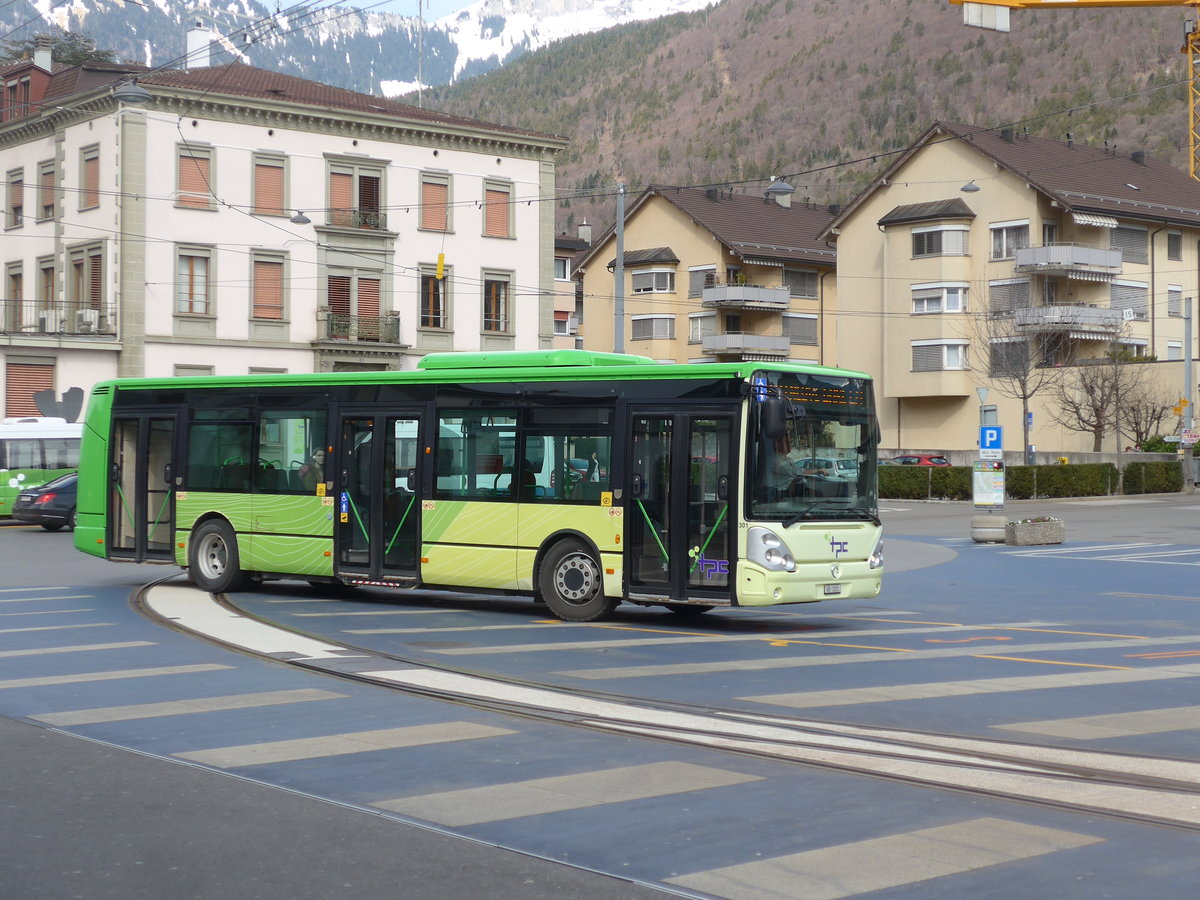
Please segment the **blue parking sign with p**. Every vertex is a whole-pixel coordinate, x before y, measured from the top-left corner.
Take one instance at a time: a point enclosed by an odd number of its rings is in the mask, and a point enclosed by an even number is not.
[[[980,431],[979,446],[981,450],[1002,450],[1002,426],[995,425],[980,426]]]

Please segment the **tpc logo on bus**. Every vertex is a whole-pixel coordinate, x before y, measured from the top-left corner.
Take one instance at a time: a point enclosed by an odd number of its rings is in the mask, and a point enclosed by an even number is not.
[[[831,549],[836,559],[840,558],[840,555],[848,552],[848,541],[840,541],[832,537],[827,535]]]

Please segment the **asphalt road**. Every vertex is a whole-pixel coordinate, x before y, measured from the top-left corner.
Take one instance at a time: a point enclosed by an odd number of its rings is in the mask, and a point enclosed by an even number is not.
[[[596,720],[583,727],[506,714],[478,699],[455,704],[288,666],[286,639],[266,662],[148,622],[127,605],[131,592],[168,569],[104,563],[71,551],[69,535],[18,527],[0,528],[0,557],[11,574],[0,592],[0,720],[5,776],[0,782],[0,882],[13,897],[263,897],[402,896],[591,897],[664,895],[743,897],[1041,895],[1072,897],[1191,896],[1200,878],[1194,795],[1122,784],[1126,778],[1199,776],[1200,681],[1200,500],[1182,496],[1010,504],[1008,518],[1055,514],[1067,522],[1067,542],[1058,547],[1014,548],[970,542],[970,504],[885,502],[888,574],[877,601],[718,612],[685,623],[660,611],[622,608],[610,623],[558,624],[523,600],[367,592],[348,601],[322,596],[297,583],[279,583],[233,598],[247,612],[318,638],[363,649],[327,667],[364,673],[398,656],[387,677],[482,692],[477,675],[508,702],[531,684],[553,687]],[[975,752],[1076,769],[1073,782],[1025,771],[1011,776],[959,758],[950,738]],[[663,732],[673,709],[689,713],[686,738]],[[605,725],[598,701],[617,705],[628,721]],[[742,723],[711,727],[714,710],[730,710]],[[1119,774],[1106,779],[1079,774],[1103,763]],[[655,712],[639,726],[635,714],[648,703]],[[408,663],[439,666],[432,676]]]

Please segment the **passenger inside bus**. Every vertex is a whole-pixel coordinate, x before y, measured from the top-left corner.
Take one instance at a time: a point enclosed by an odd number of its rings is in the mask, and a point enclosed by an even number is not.
[[[316,448],[305,465],[301,467],[298,473],[302,487],[309,491],[315,491],[316,485],[324,480],[323,474],[325,459],[325,450],[321,448]]]

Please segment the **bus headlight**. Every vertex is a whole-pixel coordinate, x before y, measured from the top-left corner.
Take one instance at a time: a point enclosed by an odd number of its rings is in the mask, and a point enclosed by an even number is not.
[[[795,571],[795,561],[782,540],[768,528],[754,527],[748,531],[747,546],[747,559],[769,570],[791,572]]]
[[[881,533],[878,539],[875,547],[872,553],[868,559],[869,569],[875,569],[883,566],[883,538]]]

